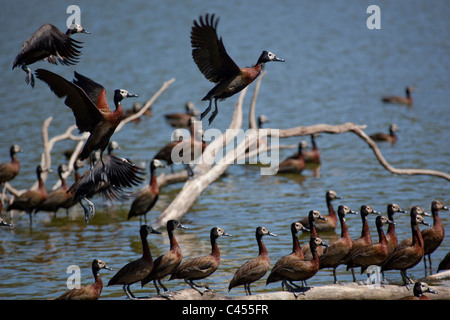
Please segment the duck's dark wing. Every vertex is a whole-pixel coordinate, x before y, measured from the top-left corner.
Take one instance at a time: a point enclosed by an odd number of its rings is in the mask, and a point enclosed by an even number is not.
[[[37,78],[47,83],[52,91],[60,98],[66,97],[64,103],[71,108],[75,117],[77,126],[81,133],[86,131],[91,132],[102,119],[102,115],[93,102],[82,88],[75,84],[68,81],[62,77],[54,73],[44,69],[37,69],[35,72]]]
[[[107,104],[106,93],[105,88],[91,79],[87,77],[82,75],[75,71],[74,73],[75,77],[73,83],[77,85],[83,89],[89,97],[99,110],[104,110],[108,112],[111,110]]]
[[[191,31],[191,38],[192,54],[194,61],[204,76],[209,80],[215,83],[217,83],[225,79],[239,74],[240,69],[227,53],[223,43],[222,38],[218,38],[216,30],[219,19],[215,19],[215,15],[206,14],[204,19],[200,15],[199,22],[195,21]]]
[[[51,63],[56,64],[58,60],[61,64],[68,65],[72,65],[77,63],[81,52],[77,49],[81,49],[80,42],[74,39],[62,32],[56,27],[50,24],[44,24],[29,37],[24,43],[22,47],[21,52],[17,55],[13,64],[13,69],[18,66],[24,64],[28,65],[43,59],[47,59]]]

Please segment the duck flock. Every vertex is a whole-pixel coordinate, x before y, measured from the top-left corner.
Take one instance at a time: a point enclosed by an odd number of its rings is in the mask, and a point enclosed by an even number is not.
[[[283,289],[297,293],[307,288],[307,282],[322,269],[333,269],[334,283],[338,283],[336,269],[340,266],[351,272],[356,283],[355,269],[363,273],[374,266],[380,268],[384,280],[384,271],[398,270],[405,285],[414,285],[415,298],[425,298],[424,293],[435,293],[426,283],[416,282],[406,274],[422,260],[432,268],[430,255],[438,249],[444,238],[444,227],[439,217],[439,210],[449,210],[440,200],[431,201],[431,214],[419,206],[409,208],[411,237],[401,241],[396,237],[394,215],[407,212],[394,203],[387,205],[387,216],[383,216],[369,205],[362,205],[357,212],[344,205],[339,205],[335,213],[332,201],[340,198],[335,191],[329,189],[326,193],[328,215],[322,215],[318,210],[311,210],[307,217],[291,223],[292,250],[272,265],[262,237],[276,235],[263,226],[256,227],[255,236],[259,251],[258,256],[237,267],[227,289],[243,286],[246,294],[251,295],[250,285],[267,275],[266,284],[279,282]],[[138,96],[125,89],[116,89],[113,93],[115,109],[109,107],[106,98],[108,94],[102,85],[75,71],[73,81],[67,80],[57,74],[44,69],[31,70],[30,65],[43,59],[53,64],[72,65],[78,63],[83,43],[73,38],[76,33],[90,33],[75,23],[64,33],[51,24],[44,24],[25,41],[13,64],[13,68],[21,68],[26,74],[26,82],[34,88],[37,79],[47,84],[50,90],[72,110],[77,128],[90,134],[75,164],[76,182],[69,187],[64,177],[68,165],[59,165],[58,170],[61,187],[48,193],[41,175],[50,168],[36,167],[38,188],[26,191],[15,197],[6,197],[5,183],[12,181],[20,172],[18,154],[22,151],[19,145],[12,145],[10,151],[11,162],[0,164],[0,178],[3,188],[1,205],[8,202],[5,211],[24,211],[29,214],[31,225],[33,215],[40,211],[56,212],[60,209],[68,209],[77,204],[82,205],[85,220],[89,222],[95,212],[95,206],[89,199],[97,194],[113,200],[128,199],[129,193],[125,190],[143,182],[144,171],[131,161],[116,156],[111,152],[117,147],[112,139],[115,130],[125,115],[121,100]],[[159,151],[150,162],[150,180],[147,187],[134,197],[127,218],[139,217],[141,221],[140,234],[143,256],[127,264],[115,273],[107,285],[121,285],[129,299],[138,299],[130,289],[131,284],[139,283],[143,286],[152,282],[158,295],[169,298],[172,294],[164,285],[163,280],[183,280],[202,295],[209,288],[194,282],[208,277],[220,267],[219,237],[232,236],[219,226],[210,229],[211,254],[189,259],[184,258],[175,236],[175,230],[186,227],[176,220],[169,220],[166,225],[171,248],[164,254],[153,260],[147,239],[152,234],[161,234],[147,224],[146,215],[158,201],[159,189],[155,172],[158,167],[172,164],[171,151],[182,139],[170,143]],[[243,68],[237,66],[229,55],[216,31],[219,19],[213,14],[207,14],[194,21],[191,31],[192,57],[202,74],[215,85],[202,99],[210,103],[199,118],[193,104],[187,104],[185,113],[166,115],[166,120],[174,126],[194,127],[193,122],[202,120],[213,110],[208,120],[210,125],[218,113],[218,102],[241,91],[255,80],[268,62],[285,62],[271,51],[263,51],[253,67]],[[280,162],[280,173],[301,173],[307,163],[320,164],[320,153],[312,134],[312,150],[307,151],[304,142],[300,143],[296,154]],[[104,285],[99,273],[101,269],[110,269],[104,261],[96,259],[91,263],[95,281],[92,285],[70,290],[62,294],[58,299],[99,299]],[[362,222],[361,238],[351,239],[345,220],[347,214],[359,214]],[[388,133],[373,134],[373,140],[396,142],[397,124],[392,124]],[[384,97],[382,102],[412,104],[412,87],[406,87],[406,97]],[[340,226],[341,238],[328,243],[318,236],[323,232],[333,231]],[[371,240],[367,216],[376,215],[375,224],[379,238]],[[89,160],[89,169],[82,175],[78,174],[79,162]],[[299,232],[310,233],[308,244],[300,245]],[[448,254],[438,267],[438,271],[449,269]],[[0,218],[0,226],[13,229],[11,223]],[[259,128],[266,121],[266,117],[259,117]],[[432,215],[433,225],[426,221],[426,215]],[[203,141],[199,145],[202,151],[206,146]],[[187,163],[190,177],[194,174]],[[431,227],[420,230],[422,224]],[[193,139],[185,143],[198,143]]]

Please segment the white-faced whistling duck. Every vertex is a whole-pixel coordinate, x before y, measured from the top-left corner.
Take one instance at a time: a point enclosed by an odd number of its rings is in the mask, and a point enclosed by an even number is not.
[[[185,229],[189,229],[184,226],[177,220],[169,220],[167,223],[167,230],[170,243],[170,247],[169,251],[164,254],[160,256],[154,261],[153,268],[152,272],[143,280],[141,282],[142,287],[146,284],[152,281],[157,291],[157,294],[160,295],[160,289],[158,288],[157,281],[162,288],[165,292],[161,295],[165,297],[170,297],[171,295],[166,287],[162,284],[161,280],[165,277],[172,274],[176,270],[180,264],[182,260],[182,254],[181,249],[174,235],[174,230],[178,228]]]
[[[337,283],[336,269],[342,262],[343,258],[345,258],[349,252],[352,246],[352,240],[349,233],[345,218],[346,214],[358,214],[354,211],[349,208],[349,207],[341,204],[338,208],[338,214],[341,226],[341,237],[337,240],[332,243],[326,248],[323,251],[323,253],[320,257],[320,269],[329,268],[333,268],[334,283]]]
[[[307,147],[307,142],[302,140],[299,144],[298,147],[298,152],[292,156],[289,157],[279,163],[278,173],[292,173],[299,174],[305,169],[306,165],[303,154],[303,150]]]
[[[445,235],[445,231],[444,226],[441,219],[439,215],[439,210],[450,210],[440,201],[434,200],[431,205],[431,209],[433,218],[433,227],[425,229],[421,231],[422,236],[424,243],[424,266],[427,270],[426,256],[428,256],[430,270],[432,270],[431,254],[440,246],[443,240]],[[401,247],[411,245],[413,239],[409,238],[402,241],[401,243]]]
[[[69,209],[73,204],[73,197],[71,193],[67,192],[69,188],[63,174],[69,170],[67,164],[62,164],[58,166],[58,174],[61,182],[61,186],[57,189],[49,193],[46,200],[39,205],[36,209],[36,213],[39,211],[46,211],[53,212],[55,217],[57,212],[59,208],[64,208]]]
[[[124,110],[120,102],[125,98],[138,96],[123,89],[118,89],[114,91],[114,98],[115,110],[112,112],[107,103],[105,87],[74,71],[75,79],[71,82],[56,74],[43,69],[39,69],[35,72],[37,78],[47,83],[58,98],[66,97],[65,104],[72,109],[76,122],[76,124],[80,132],[90,132],[90,135],[85,144],[82,151],[79,156],[80,161],[92,156],[97,149],[101,152],[100,160],[103,161],[102,155],[104,150],[106,149],[115,130],[123,118]],[[109,177],[106,174],[101,176],[106,182]],[[93,161],[91,161],[91,169],[93,165]]]
[[[322,215],[326,219],[315,220],[315,228],[319,231],[331,231],[335,230],[336,226],[337,226],[338,218],[332,204],[332,200],[341,199],[341,197],[333,190],[327,190],[325,198],[326,198],[326,202],[328,213],[328,215]],[[301,219],[300,222],[308,228],[310,228],[309,223],[309,216],[308,216]]]
[[[276,273],[277,275],[278,270],[282,270],[284,265],[290,265],[292,260],[304,260],[305,258],[300,246],[298,238],[298,233],[301,231],[311,231],[305,227],[299,222],[295,222],[291,224],[291,231],[293,246],[292,252],[289,254],[284,256],[278,260],[272,269],[271,274],[273,273],[275,275],[272,275],[273,279],[277,278]],[[282,280],[282,287],[284,291],[285,289],[287,279],[278,279],[274,281]]]
[[[83,47],[79,46],[83,43],[69,37],[73,34],[78,33],[88,33],[80,24],[72,24],[66,33],[61,32],[58,28],[51,24],[44,24],[29,37],[23,44],[21,51],[15,58],[12,69],[13,69],[19,66],[27,73],[26,80],[26,84],[30,83],[33,88],[34,86],[34,77],[28,65],[29,65],[41,60],[46,60],[50,63],[57,64],[57,61],[64,65],[72,65],[77,63],[81,52],[78,50]]]
[[[413,103],[413,99],[411,95],[412,92],[414,92],[414,88],[410,86],[408,86],[407,88],[406,86],[405,93],[406,97],[396,96],[387,96],[382,98],[382,101],[385,103],[392,103],[397,104],[412,105]]]
[[[293,283],[293,281],[302,281],[305,287],[307,285],[306,281],[315,275],[319,269],[319,257],[317,253],[317,247],[322,246],[328,246],[321,239],[311,236],[309,243],[313,258],[309,260],[292,259],[288,263],[281,266],[277,269],[274,268],[268,278],[267,277],[266,285],[270,283],[282,280],[286,280],[290,285],[285,282],[285,284],[289,290],[302,289],[303,288]]]
[[[215,15],[206,14],[204,18],[200,15],[199,22],[195,21],[191,30],[191,36],[192,56],[199,69],[206,79],[217,84],[213,89],[209,91],[202,101],[209,101],[209,105],[205,111],[201,114],[201,120],[208,114],[212,106],[213,98],[215,102],[215,109],[209,119],[210,125],[218,113],[217,100],[223,100],[241,91],[255,80],[261,72],[265,63],[272,61],[284,61],[271,52],[263,51],[255,66],[248,68],[240,68],[231,58],[228,54],[223,43],[222,38],[219,38],[216,31],[219,19],[215,19]]]
[[[73,195],[73,201],[79,203],[83,207],[86,223],[95,213],[95,206],[88,198],[98,193],[108,200],[123,200],[129,198],[129,194],[124,192],[123,188],[130,188],[139,185],[143,180],[141,176],[143,173],[139,167],[124,158],[120,158],[107,154],[102,157],[103,165],[100,160],[96,162],[93,168],[87,171],[68,189]],[[102,179],[104,171],[109,178],[107,182]],[[87,202],[89,209],[83,204],[82,200]]]
[[[361,268],[361,275],[370,265],[381,266],[385,262],[389,255],[389,250],[383,227],[384,224],[390,224],[394,223],[384,216],[376,216],[376,226],[379,237],[379,241],[370,245],[362,247],[352,251],[351,255],[346,259],[347,269],[359,267]]]
[[[258,115],[258,129],[262,129],[263,128],[263,124],[269,122],[268,117],[264,115],[260,115],[259,117]]]
[[[450,270],[450,252],[448,252],[444,258],[439,264],[437,272],[439,272],[445,270]]]
[[[162,234],[158,231],[154,230],[151,226],[143,225],[140,228],[140,238],[141,238],[143,254],[142,257],[129,263],[124,266],[112,277],[108,283],[108,286],[113,285],[123,285],[123,290],[126,294],[128,298],[133,300],[138,299],[134,295],[130,290],[130,286],[135,283],[140,282],[146,278],[149,275],[153,268],[153,261],[149,246],[147,239],[147,236],[152,233],[157,234]]]
[[[407,285],[413,283],[413,280],[407,276],[407,270],[417,265],[424,256],[424,242],[419,228],[419,224],[430,225],[426,223],[421,215],[424,212],[422,208],[416,206],[412,207],[410,212],[412,239],[412,245],[401,248],[400,247],[392,253],[383,265],[381,269],[382,272],[390,270],[400,270],[403,282]]]
[[[10,156],[11,160],[10,162],[2,163],[0,165],[0,184],[5,185],[3,184],[9,181],[10,181],[16,177],[20,170],[20,163],[16,155],[17,153],[22,152],[22,150],[19,145],[12,145],[10,148]]]
[[[256,238],[259,250],[259,253],[257,257],[253,259],[248,261],[238,268],[235,273],[229,285],[228,289],[229,291],[233,288],[238,286],[243,285],[246,293],[246,295],[251,295],[250,284],[260,279],[266,274],[270,267],[270,261],[268,253],[266,248],[262,239],[263,236],[268,235],[276,237],[276,234],[270,232],[267,228],[261,226],[256,229]]]
[[[173,172],[173,165],[172,152],[173,148],[179,144],[183,139],[180,129],[176,129],[173,133],[173,141],[168,142],[167,144],[160,149],[154,157],[153,159],[157,159],[161,161],[161,160],[166,162],[167,166],[171,167],[172,174]]]
[[[36,168],[36,172],[38,183],[38,188],[36,189],[26,191],[15,198],[13,203],[8,206],[7,211],[16,210],[24,211],[29,214],[30,218],[30,227],[32,224],[32,215],[42,202],[46,200],[47,196],[47,192],[44,181],[41,176],[44,171],[40,164]],[[47,168],[45,171],[49,171]]]
[[[0,216],[0,227],[13,227],[13,224],[7,222],[2,218]],[[0,207],[2,207],[1,201],[0,203]]]
[[[398,126],[395,124],[391,124],[389,128],[389,134],[380,132],[381,133],[377,133],[370,135],[370,139],[371,138],[375,141],[384,141],[393,143],[397,142],[397,136],[395,132],[398,131]]]
[[[347,256],[343,260],[343,264],[347,265],[348,260],[351,256],[354,251],[358,250],[358,248],[370,245],[372,244],[372,240],[369,226],[367,218],[369,214],[373,214],[380,215],[380,212],[374,210],[371,206],[367,205],[362,205],[360,209],[360,213],[362,222],[362,227],[361,236],[357,239],[352,239],[352,246]],[[354,282],[356,282],[356,279],[353,268],[351,268]]]
[[[83,286],[78,289],[74,288],[68,291],[67,291],[54,300],[98,300],[101,294],[103,287],[103,282],[100,276],[99,271],[102,269],[113,270],[112,268],[108,267],[104,261],[96,259],[94,259],[92,263],[92,272],[94,276],[94,283],[88,286]]]
[[[322,220],[326,221],[328,219],[323,216],[322,216],[320,212],[316,210],[310,210],[309,214],[308,215],[308,228],[310,231],[310,236],[313,237],[318,238],[318,235],[316,225],[317,222]],[[310,244],[306,244],[301,247],[301,249],[305,257],[305,259],[310,260],[313,258],[312,253],[310,249]],[[320,257],[323,253],[323,247],[319,246],[317,249],[318,254]]]
[[[179,112],[174,113],[166,114],[164,116],[168,122],[172,127],[189,127],[191,118],[194,117],[196,118],[198,116],[198,112],[195,107],[193,103],[194,102],[188,101],[185,105],[185,113]]]
[[[189,286],[203,295],[204,292],[209,289],[207,286],[202,287],[193,283],[194,280],[198,280],[206,278],[216,271],[220,263],[220,254],[217,239],[222,236],[227,236],[231,237],[233,235],[226,233],[221,227],[215,227],[210,230],[211,253],[208,255],[189,259],[183,262],[171,276],[169,280],[178,279],[183,279]]]
[[[153,159],[150,163],[150,177],[149,184],[142,190],[139,193],[133,201],[131,205],[130,210],[128,214],[128,220],[134,217],[139,217],[142,225],[142,216],[144,217],[145,225],[147,222],[146,217],[147,213],[153,208],[157,201],[159,196],[159,189],[157,181],[157,177],[155,172],[157,167],[163,167],[162,163],[158,159]]]
[[[424,295],[424,293],[428,293],[437,294],[439,293],[433,290],[424,282],[416,282],[413,288],[413,292],[414,296],[409,296],[399,299],[402,300],[431,300],[428,296]]]
[[[318,135],[319,134],[311,134],[311,139],[312,149],[310,150],[304,150],[303,153],[304,158],[306,163],[319,164],[321,163],[320,154],[320,152],[317,146],[317,144],[315,140]]]

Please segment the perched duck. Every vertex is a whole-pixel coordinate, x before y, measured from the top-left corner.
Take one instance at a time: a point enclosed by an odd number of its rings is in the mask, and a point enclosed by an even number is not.
[[[299,174],[305,169],[306,165],[303,154],[303,150],[307,145],[306,141],[301,141],[298,146],[298,153],[297,153],[293,156],[287,158],[281,162],[279,164],[278,173],[294,173]]]
[[[298,238],[298,233],[301,231],[311,231],[305,227],[299,222],[295,222],[291,224],[291,230],[293,246],[292,253],[284,256],[277,261],[272,270],[271,273],[275,273],[272,277],[276,278],[278,276],[274,275],[279,271],[276,270],[283,270],[283,265],[291,265],[292,260],[304,260],[305,258],[300,246]],[[287,279],[282,279],[282,286],[283,290],[286,290],[286,283]]]
[[[144,189],[140,191],[133,201],[131,205],[130,210],[128,214],[128,220],[134,217],[139,216],[142,224],[142,216],[144,216],[145,225],[147,223],[146,214],[153,208],[157,201],[159,196],[159,189],[155,172],[157,167],[164,167],[158,159],[153,159],[150,163],[150,178],[148,186]]]
[[[202,101],[209,101],[209,105],[205,111],[200,115],[202,120],[211,110],[213,99],[215,103],[215,109],[209,119],[210,125],[218,113],[217,100],[223,100],[241,91],[255,80],[261,72],[266,62],[274,61],[284,61],[271,52],[263,51],[255,66],[248,68],[240,68],[231,58],[228,54],[223,43],[222,38],[219,38],[216,31],[219,19],[215,19],[215,15],[206,14],[204,18],[200,15],[199,22],[195,21],[191,30],[191,42],[193,59],[201,72],[208,80],[217,84],[214,88],[209,91]]]
[[[153,159],[157,159],[161,161],[165,161],[167,165],[171,167],[172,173],[173,171],[173,165],[172,152],[176,145],[177,146],[182,140],[183,142],[183,137],[181,133],[180,129],[177,129],[173,132],[172,137],[172,141],[171,141],[161,148],[154,157]]]
[[[131,291],[130,286],[135,283],[140,282],[146,278],[151,272],[154,264],[147,239],[147,236],[152,233],[155,234],[162,234],[158,231],[154,230],[151,226],[143,225],[140,228],[140,238],[141,238],[143,254],[142,257],[129,263],[124,266],[112,277],[108,283],[108,286],[113,285],[123,285],[123,290],[126,294],[128,298],[133,300],[137,299]]]
[[[398,244],[398,239],[395,230],[395,223],[389,223],[386,235],[386,239],[388,244],[389,250],[389,254],[390,254],[397,248]],[[387,208],[387,212],[388,220],[395,222],[394,219],[394,214],[397,213],[407,213],[406,211],[401,209],[397,204],[388,204]]]
[[[32,216],[36,209],[40,206],[42,202],[46,200],[48,196],[44,181],[41,176],[44,171],[40,164],[36,168],[36,172],[38,183],[38,188],[36,189],[26,191],[15,198],[13,203],[12,203],[7,207],[7,211],[15,210],[24,211],[28,213],[30,217],[30,227],[32,224]],[[49,171],[47,168],[45,171]]]
[[[58,28],[51,24],[44,24],[29,37],[24,43],[20,52],[15,58],[12,69],[13,69],[19,66],[27,73],[26,80],[26,84],[30,83],[33,88],[34,86],[34,78],[31,69],[27,66],[41,60],[46,60],[53,64],[57,64],[57,61],[64,65],[72,65],[77,63],[80,55],[81,42],[71,38],[70,36],[76,33],[88,33],[80,24],[72,24],[65,33],[61,32]]]
[[[391,124],[389,128],[389,134],[385,133],[377,133],[370,135],[370,139],[371,138],[375,141],[384,141],[393,143],[397,142],[397,136],[395,132],[398,131],[398,126],[395,124]]]
[[[66,97],[64,103],[71,108],[75,117],[76,124],[80,132],[90,132],[90,135],[85,144],[79,158],[81,161],[91,156],[91,170],[93,165],[92,156],[96,150],[100,150],[100,160],[103,161],[103,152],[108,146],[111,137],[119,124],[123,118],[124,110],[121,104],[122,99],[138,96],[123,89],[118,89],[114,91],[114,98],[115,110],[111,112],[106,99],[106,91],[103,86],[84,76],[74,71],[75,79],[71,82],[56,74],[44,69],[39,69],[35,72],[37,78],[47,83],[58,98]],[[109,177],[103,174],[102,179],[106,181]]]
[[[22,152],[22,150],[20,146],[15,144],[10,147],[10,154],[11,162],[8,162],[0,164],[0,184],[4,185],[6,182],[10,181],[16,177],[20,170],[20,163],[16,155],[17,153]]]
[[[153,263],[153,269],[151,273],[143,280],[141,282],[142,287],[146,284],[152,281],[157,291],[157,294],[160,295],[160,290],[157,285],[157,281],[162,288],[163,288],[164,292],[164,296],[170,296],[170,294],[167,294],[168,289],[162,284],[161,280],[165,277],[172,274],[176,270],[180,264],[182,260],[182,256],[181,249],[174,235],[174,230],[178,228],[186,229],[188,228],[184,226],[177,220],[169,220],[167,223],[167,230],[170,243],[170,250],[166,253],[158,257]]]
[[[193,281],[203,279],[209,276],[216,271],[220,263],[220,255],[219,248],[217,244],[217,239],[222,236],[232,236],[224,231],[222,228],[215,227],[210,230],[210,239],[212,250],[209,255],[188,259],[181,264],[171,276],[169,280],[178,279],[184,279],[187,284],[192,288],[202,294],[209,288],[207,287],[201,287],[193,283]]]
[[[293,283],[293,281],[302,281],[306,285],[306,281],[315,275],[319,269],[319,257],[316,250],[318,246],[327,246],[320,238],[316,238],[311,235],[309,245],[310,243],[310,250],[313,256],[312,260],[304,260],[296,259],[291,260],[289,264],[282,265],[277,269],[274,268],[267,279],[266,284],[283,280],[287,281],[297,288],[302,288]],[[287,287],[292,290],[293,288],[289,286]]]
[[[276,237],[276,234],[270,232],[267,228],[261,226],[256,229],[256,238],[259,250],[259,253],[257,257],[253,259],[248,261],[238,268],[235,273],[228,287],[229,292],[233,288],[238,286],[243,285],[246,293],[246,295],[251,295],[250,284],[260,279],[266,274],[270,267],[270,261],[267,249],[266,248],[262,239],[263,236],[268,235]]]
[[[361,275],[370,265],[380,266],[385,262],[389,255],[389,249],[385,234],[383,230],[383,225],[388,224],[394,223],[384,216],[376,216],[376,226],[379,237],[379,241],[376,243],[370,245],[364,246],[352,251],[351,255],[346,259],[347,269],[358,267],[361,267]]]
[[[424,221],[421,215],[424,212],[422,208],[415,206],[411,208],[410,214],[412,238],[413,240],[410,246],[399,248],[391,254],[382,266],[381,270],[382,272],[390,270],[400,270],[403,282],[406,284],[413,283],[412,279],[407,276],[407,270],[412,268],[420,262],[424,255],[424,242],[419,228],[419,224],[430,225]]]
[[[103,287],[103,282],[100,276],[99,271],[102,269],[113,270],[112,268],[108,267],[104,261],[96,259],[94,259],[92,263],[92,270],[94,277],[94,283],[88,286],[83,286],[78,289],[74,288],[64,293],[55,300],[98,300],[101,294]]]
[[[320,257],[320,269],[329,268],[333,268],[334,283],[338,283],[336,275],[336,268],[341,264],[343,259],[347,256],[352,247],[352,240],[349,233],[345,218],[346,214],[358,214],[354,211],[349,208],[349,207],[341,204],[338,208],[338,214],[341,226],[341,237],[337,240],[330,244],[328,246]]]
[[[431,209],[433,218],[433,227],[422,230],[421,233],[424,243],[424,264],[425,270],[427,267],[426,260],[426,256],[428,256],[429,266],[432,270],[431,254],[441,245],[445,235],[445,231],[444,226],[441,219],[439,215],[439,210],[450,210],[440,201],[434,200],[431,205]],[[402,241],[400,245],[401,247],[410,246],[412,243],[412,238],[410,238]]]
[[[315,226],[318,231],[332,231],[336,228],[338,220],[338,216],[337,216],[332,204],[332,200],[341,199],[341,197],[333,190],[328,190],[325,197],[326,199],[326,203],[328,211],[328,215],[323,215],[324,219],[316,220],[316,224]],[[309,218],[308,216],[301,219],[300,222],[308,228],[309,228]]]
[[[69,188],[69,192],[73,194],[73,201],[79,203],[83,207],[86,223],[95,213],[95,206],[88,198],[98,193],[102,195],[105,199],[112,200],[121,200],[128,199],[129,195],[124,192],[123,188],[130,188],[139,184],[144,180],[141,178],[142,172],[138,166],[123,158],[119,158],[112,155],[105,155],[102,157],[103,161],[97,161],[92,169],[87,171]],[[107,182],[101,178],[104,171],[109,178]],[[83,204],[82,199],[86,202],[88,207]]]
[[[382,98],[382,101],[385,103],[392,103],[399,104],[412,105],[413,103],[413,99],[411,95],[411,94],[414,90],[414,88],[410,86],[407,86],[405,90],[406,97],[396,96],[387,96]]]
[[[352,255],[354,251],[359,250],[359,248],[367,246],[372,244],[372,240],[369,226],[367,218],[369,214],[375,214],[379,215],[381,213],[374,210],[371,206],[367,205],[362,205],[360,209],[360,213],[362,222],[362,229],[360,238],[352,240],[352,246],[347,256],[343,259],[343,264],[348,265],[348,260]],[[353,268],[351,268],[352,271],[353,281],[356,282],[356,279]]]
[[[73,197],[71,193],[66,191],[69,191],[69,187],[63,175],[63,174],[69,170],[67,164],[62,164],[58,166],[58,175],[61,182],[61,186],[57,189],[49,193],[45,201],[42,202],[36,209],[36,213],[40,211],[46,211],[53,212],[55,217],[57,212],[59,208],[68,208],[73,205]]]
[[[172,127],[189,127],[191,118],[194,117],[196,118],[198,116],[198,112],[195,107],[193,102],[189,101],[185,104],[185,113],[179,112],[174,113],[166,114],[164,116],[168,122]]]
[[[409,296],[399,299],[402,300],[430,300],[430,298],[423,294],[428,293],[437,294],[437,292],[433,290],[424,282],[415,282],[413,290],[414,296]]]
[[[258,128],[261,129],[263,128],[263,124],[269,122],[268,117],[264,115],[260,115],[259,117],[258,115]]]

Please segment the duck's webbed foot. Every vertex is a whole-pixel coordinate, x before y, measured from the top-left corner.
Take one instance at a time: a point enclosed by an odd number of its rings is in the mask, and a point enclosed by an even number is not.
[[[95,214],[95,207],[93,203],[85,197],[84,197],[80,199],[79,202],[82,207],[84,211],[85,218],[84,218],[87,223],[89,223],[90,218],[93,218]],[[82,200],[84,200],[87,202],[88,208],[83,204]]]
[[[34,76],[31,69],[25,65],[22,65],[22,68],[26,73],[27,74],[25,80],[27,84],[29,84],[34,88],[35,83]]]

